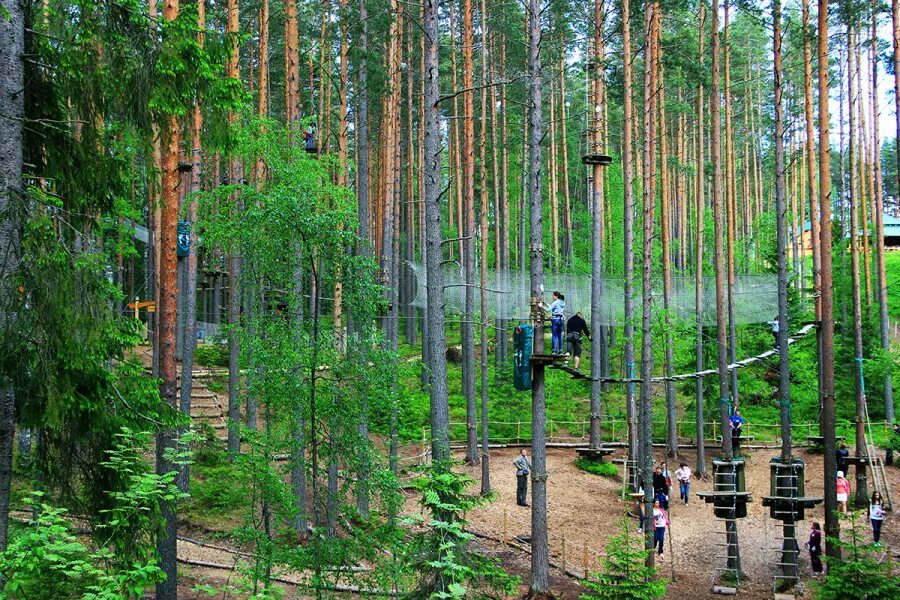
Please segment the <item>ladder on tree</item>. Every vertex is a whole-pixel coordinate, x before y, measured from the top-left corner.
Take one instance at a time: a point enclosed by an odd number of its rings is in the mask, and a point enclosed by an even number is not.
[[[780,583],[786,581],[793,585],[799,584],[799,559],[800,549],[796,535],[798,516],[795,503],[790,503],[788,509],[778,508],[772,508],[770,512],[772,518],[782,523],[789,518],[794,524],[794,536],[785,536],[782,524],[781,535],[773,535],[773,541],[781,542],[781,546],[769,546],[770,550],[773,554],[772,566],[775,567],[773,577],[773,593],[780,593]],[[776,487],[780,494],[792,498],[799,498],[799,490],[796,483],[797,479],[795,475],[789,472],[775,475],[778,480]],[[796,572],[792,574],[785,574],[785,567],[793,567]]]
[[[866,450],[871,467],[872,477],[872,482],[874,489],[880,493],[886,509],[892,510],[892,502],[890,492],[890,485],[886,476],[883,459],[877,453],[872,440],[871,423],[869,417],[867,403],[865,404],[866,426],[866,434],[865,438],[866,446]]]
[[[738,556],[738,544],[731,541],[727,532],[733,528],[736,532],[737,526],[737,501],[738,479],[736,469],[732,463],[732,469],[729,477],[725,477],[719,482],[714,474],[714,492],[731,494],[731,507],[725,507],[728,512],[728,517],[715,516],[716,520],[726,525],[726,534],[725,543],[719,543],[715,545],[724,549],[724,554],[716,556],[716,559],[725,561],[724,566],[714,568],[720,574],[730,573],[734,576],[736,586],[740,586],[740,566],[736,569],[730,567],[729,562],[731,555]]]

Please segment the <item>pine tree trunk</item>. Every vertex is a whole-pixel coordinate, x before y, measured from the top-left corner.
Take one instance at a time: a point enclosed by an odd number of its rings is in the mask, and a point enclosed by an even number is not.
[[[821,299],[822,313],[820,332],[822,351],[820,357],[822,373],[822,410],[821,433],[824,439],[824,479],[825,537],[839,537],[839,522],[836,512],[836,462],[834,372],[834,343],[831,208],[831,181],[828,92],[829,87],[828,60],[828,0],[818,0],[818,44],[817,48],[819,99],[818,113],[819,131],[820,264],[821,268]],[[826,544],[826,554],[831,557],[840,556],[839,548],[834,544]]]
[[[164,146],[160,251],[160,284],[158,309],[160,348],[159,370],[161,379],[160,394],[161,400],[173,407],[177,406],[176,372],[175,352],[176,348],[177,296],[177,235],[179,174],[178,167],[179,127],[175,115],[166,115],[162,124]],[[164,600],[175,600],[177,596],[177,579],[176,556],[177,532],[176,509],[174,501],[160,501],[160,510],[164,523],[156,544],[160,566],[167,579],[157,584],[156,597]],[[174,447],[175,432],[169,428],[157,433],[156,450],[156,473],[162,475],[170,472],[176,468],[166,452]],[[165,20],[171,22],[177,18],[179,8],[178,0],[166,0],[163,12]]]
[[[0,79],[0,138],[0,229],[0,250],[5,258],[0,264],[0,291],[6,299],[14,296],[20,257],[20,224],[17,217],[22,206],[16,206],[22,197],[23,153],[23,142],[25,115],[24,98],[24,68],[26,4],[18,0],[0,0],[4,15],[0,20]],[[11,383],[3,376],[0,380],[0,554],[7,549],[11,486],[13,470],[13,443],[15,432],[15,393]],[[6,330],[16,327],[14,315],[0,312],[0,328],[6,340]]]
[[[734,157],[730,71],[729,18],[729,1],[724,3],[723,52],[724,58],[725,134],[725,180],[726,186],[725,203],[727,235],[727,283],[728,337],[729,363],[737,362],[737,341],[736,326],[734,314],[735,260],[734,243],[737,236],[737,228]],[[732,402],[735,407],[739,406],[738,387],[738,374],[736,369],[729,372]]]
[[[781,464],[791,464],[791,405],[787,306],[788,274],[787,270],[785,172],[783,104],[783,88],[781,6],[780,0],[773,0],[773,23],[775,122],[775,196],[778,278],[778,327],[777,342],[779,354],[779,376],[778,395],[780,411],[781,445]],[[789,578],[797,578],[798,549],[796,548],[794,515],[791,510],[783,519],[783,538],[781,561],[782,573]]]
[[[671,307],[672,281],[671,250],[671,206],[672,202],[668,168],[668,136],[666,123],[664,72],[661,63],[662,58],[658,56],[656,67],[658,71],[658,81],[656,85],[658,101],[658,117],[660,146],[659,163],[660,167],[661,209],[660,219],[661,225],[663,280],[663,295],[665,342],[664,370],[667,377],[674,375],[674,342],[670,311]],[[673,459],[677,457],[677,431],[674,381],[665,381],[667,427],[667,455]],[[656,51],[661,55],[662,49],[657,46]]]
[[[409,265],[415,262],[416,212],[414,179],[416,150],[414,143],[413,115],[414,111],[413,96],[413,47],[412,24],[408,23],[406,40],[407,53],[406,70],[406,106],[407,112],[406,127],[407,131],[406,156],[406,175],[405,244],[405,261],[409,264],[403,270],[403,284],[406,291],[404,302],[404,336],[409,346],[415,346],[417,342],[417,321],[416,308],[412,305],[414,285],[413,271]]]
[[[859,173],[857,125],[857,73],[859,65],[857,59],[857,34],[852,24],[849,33],[848,71],[849,101],[849,141],[850,189],[849,201],[851,280],[851,286],[854,351],[855,362],[852,366],[855,385],[856,415],[856,455],[866,456],[865,422],[866,418],[866,402],[863,384],[863,346],[861,296],[860,253],[859,231],[861,226],[859,218],[859,205],[863,200],[860,193],[861,183]],[[856,506],[866,506],[868,502],[865,464],[856,463]]]
[[[197,335],[197,305],[198,245],[199,241],[196,237],[198,202],[196,195],[201,189],[202,147],[201,140],[203,124],[203,115],[199,95],[194,101],[191,132],[192,152],[192,163],[190,191],[193,195],[188,205],[187,218],[190,224],[191,237],[186,266],[186,278],[184,332],[182,358],[182,376],[180,390],[180,411],[190,417],[191,409],[192,374]],[[201,1],[198,5],[198,44],[202,47],[204,42],[205,18],[205,3]],[[182,492],[189,493],[189,464],[180,466],[178,485]]]
[[[642,191],[643,195],[642,293],[641,384],[639,415],[639,443],[640,469],[644,483],[644,515],[653,515],[654,503],[654,492],[652,484],[654,461],[652,449],[652,411],[653,389],[652,379],[654,366],[652,322],[653,282],[653,244],[655,221],[656,187],[656,134],[654,122],[658,92],[656,80],[658,65],[656,54],[657,41],[656,36],[659,11],[658,3],[654,2],[646,6],[644,38],[644,109],[643,120],[644,142],[643,146],[644,166]],[[653,551],[653,518],[646,518],[644,524],[645,548],[649,550],[646,560],[647,566],[653,567],[655,555]]]
[[[713,176],[712,197],[715,227],[714,246],[717,346],[717,361],[719,384],[720,421],[722,436],[721,450],[723,460],[729,461],[733,458],[732,440],[729,434],[730,410],[727,329],[727,307],[725,295],[726,282],[724,236],[726,227],[725,202],[722,191],[722,164],[719,81],[720,63],[720,44],[718,26],[718,4],[714,1],[711,13],[712,41],[712,59],[710,99],[710,118],[712,126],[711,145],[711,152],[713,164]],[[727,542],[727,568],[736,574],[740,572],[740,555],[737,540],[736,524],[734,520],[726,520]]]
[[[229,425],[227,443],[228,452],[233,455],[240,452],[240,439],[239,435],[240,421],[240,333],[238,329],[240,325],[241,301],[241,263],[240,248],[233,245],[230,249],[228,261],[229,295],[227,317],[229,327],[228,340],[228,370],[228,407]],[[227,30],[230,35],[231,45],[229,59],[227,65],[227,77],[234,80],[239,84],[240,80],[239,67],[239,39],[237,35],[239,24],[239,0],[229,0],[227,7]],[[239,158],[230,157],[228,182],[232,185],[242,184],[243,180],[243,171]],[[228,119],[230,127],[236,127],[238,116],[233,112],[229,112]],[[240,197],[235,194],[235,210],[239,213],[242,209]]]
[[[544,349],[542,295],[543,291],[543,217],[541,169],[542,161],[541,145],[542,133],[542,72],[540,51],[542,38],[541,25],[541,0],[529,0],[527,8],[529,18],[528,25],[529,54],[527,63],[529,78],[528,88],[529,120],[529,147],[530,247],[530,277],[532,316],[534,327],[534,354],[542,354]],[[532,386],[532,457],[531,572],[530,591],[532,595],[549,593],[549,548],[548,544],[546,446],[545,428],[546,424],[543,366],[534,370]]]
[[[594,448],[599,448],[601,444],[601,399],[602,385],[598,378],[603,376],[603,359],[593,352],[593,344],[600,348],[605,344],[604,333],[605,324],[602,312],[604,288],[603,251],[603,223],[605,218],[604,201],[603,167],[595,164],[592,169],[592,241],[591,268],[591,321],[592,343],[590,405],[590,432],[589,445]],[[595,50],[593,80],[588,84],[592,86],[592,103],[589,107],[594,132],[593,139],[588,141],[594,145],[592,153],[599,154],[605,150],[602,144],[602,109],[601,105],[605,54],[603,29],[604,21],[603,0],[594,0],[594,46]]]
[[[461,326],[462,356],[462,389],[466,402],[466,462],[473,465],[478,464],[477,435],[477,401],[475,385],[474,317],[475,232],[474,155],[474,73],[473,59],[474,32],[472,0],[463,0],[463,112],[462,169],[464,213],[463,228],[464,305]]]
[[[890,350],[889,325],[885,255],[883,188],[880,148],[881,141],[879,132],[880,110],[878,98],[878,69],[876,52],[870,47],[871,95],[873,131],[873,157],[875,186],[874,207],[876,248],[877,294],[879,310],[880,338],[882,349]],[[893,390],[892,377],[888,372],[884,382],[885,421],[894,422]],[[873,2],[872,27],[872,39],[877,38],[877,23],[879,14],[877,3]]]
[[[569,183],[567,128],[566,95],[566,75],[565,44],[561,46],[559,67],[560,71],[560,114],[561,148],[562,161],[560,172],[564,218],[564,245],[563,260],[569,268],[574,264],[574,254],[572,225],[572,214]]]
[[[447,376],[445,359],[444,300],[442,260],[441,194],[442,190],[440,111],[437,103],[440,96],[439,57],[438,0],[424,0],[423,18],[425,45],[425,118],[424,126],[425,164],[425,180],[426,255],[428,351],[431,367],[430,390],[432,454],[434,462],[442,462],[450,459],[449,434],[449,418]]]
[[[481,249],[480,266],[480,341],[481,347],[480,364],[481,440],[481,495],[490,495],[490,466],[488,442],[488,347],[487,326],[488,322],[487,307],[487,271],[489,239],[488,234],[488,208],[489,198],[487,176],[487,119],[489,90],[484,86],[481,92],[481,115],[479,149],[480,171],[480,233]],[[487,49],[487,13],[485,0],[481,0],[481,33],[482,85],[487,85],[488,60]]]
[[[630,8],[630,0],[622,0],[622,42],[625,59],[623,63],[623,129],[622,146],[624,202],[624,339],[625,378],[634,378],[635,357],[634,348],[634,298],[633,287],[634,265],[634,222],[635,204],[633,186],[632,146],[633,142],[632,74]],[[637,409],[634,384],[629,382],[626,386],[626,416],[628,420],[628,434],[629,460],[635,461],[638,457]]]
[[[705,217],[705,197],[704,122],[704,109],[706,100],[702,79],[698,87],[697,106],[697,123],[698,131],[696,143],[695,180],[695,225],[696,231],[695,254],[695,304],[697,333],[696,334],[696,366],[698,373],[704,369],[703,314],[703,260]],[[701,477],[705,475],[705,463],[704,426],[705,422],[704,395],[704,380],[701,376],[696,383],[695,410],[697,449],[697,474]],[[699,13],[699,41],[698,60],[702,72],[704,61],[705,19],[705,3],[701,3]]]

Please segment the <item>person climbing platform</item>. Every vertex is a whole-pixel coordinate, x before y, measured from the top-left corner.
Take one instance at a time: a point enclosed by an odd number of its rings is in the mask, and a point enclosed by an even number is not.
[[[680,491],[680,498],[686,506],[688,503],[691,483],[692,471],[688,465],[684,463],[681,463],[679,469],[675,470],[675,475],[679,483]]]
[[[549,311],[551,315],[551,342],[552,354],[558,355],[563,353],[563,331],[565,307],[566,307],[564,296],[558,291],[553,291],[553,301],[549,307]]]
[[[817,577],[821,575],[823,571],[823,566],[821,558],[822,552],[822,534],[819,522],[812,522],[811,527],[810,534],[805,546],[809,550],[813,577]]]
[[[517,504],[520,506],[529,506],[526,500],[527,494],[527,483],[531,468],[531,464],[524,447],[517,458],[512,463],[516,467],[517,485]]]
[[[777,316],[774,320],[766,322],[770,327],[771,333],[773,336],[774,348],[777,353],[779,350],[779,344],[778,337],[780,329],[780,325]]]
[[[839,447],[836,451],[836,467],[838,471],[848,472],[848,465],[849,451],[847,448],[845,443],[841,443]]]
[[[665,532],[669,522],[668,516],[658,499],[654,501],[653,513],[654,531],[654,546],[657,550],[657,554],[661,556],[664,550],[664,546]]]
[[[740,438],[742,434],[742,427],[745,420],[741,417],[740,412],[736,407],[730,419],[732,442],[732,448],[734,456],[739,456],[740,442]]]
[[[582,343],[581,338],[583,336],[590,340],[590,333],[582,312],[578,312],[568,320],[566,324],[567,356],[574,356],[574,369],[578,372],[582,351]]]

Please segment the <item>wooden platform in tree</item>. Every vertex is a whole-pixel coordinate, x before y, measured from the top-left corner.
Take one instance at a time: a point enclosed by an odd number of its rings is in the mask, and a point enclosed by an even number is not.
[[[550,366],[556,368],[563,368],[567,359],[565,355],[561,354],[558,355],[554,354],[532,354],[530,361],[534,365],[538,364],[546,366]]]
[[[772,496],[762,496],[762,506],[766,507],[782,505],[788,504],[786,505],[799,506],[805,508],[812,508],[823,501],[825,499],[821,497],[794,497]]]
[[[824,436],[807,436],[806,440],[809,445],[815,447],[819,446],[824,447]],[[845,439],[844,436],[836,436],[835,441],[839,442]]]
[[[704,500],[705,502],[709,503],[726,498],[733,498],[737,500],[743,499],[748,502],[752,501],[751,492],[745,491],[741,492],[735,491],[711,491],[707,492],[698,492],[697,496]]]

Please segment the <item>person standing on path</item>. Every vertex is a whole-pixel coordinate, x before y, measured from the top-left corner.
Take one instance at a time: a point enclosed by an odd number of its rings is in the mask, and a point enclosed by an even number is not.
[[[680,498],[686,506],[688,504],[692,472],[689,466],[684,463],[681,463],[679,469],[675,470],[675,475],[679,483],[680,491]]]
[[[553,291],[553,301],[550,306],[549,310],[551,317],[551,340],[552,354],[557,355],[563,353],[563,331],[565,307],[566,307],[564,296],[558,291]]]
[[[844,476],[844,471],[837,471],[836,478],[837,478],[836,487],[836,498],[839,512],[847,513],[847,504],[850,493],[850,483]]]
[[[654,531],[654,546],[657,550],[657,554],[661,556],[664,550],[664,546],[665,532],[669,522],[668,516],[665,510],[661,506],[658,499],[654,501],[653,513]]]
[[[880,536],[885,514],[883,501],[880,492],[874,491],[871,498],[868,516],[873,532],[873,541],[876,546],[880,546]]]
[[[806,546],[810,554],[811,565],[813,573],[813,577],[817,577],[821,575],[823,571],[823,566],[821,558],[822,552],[822,544],[821,546],[822,536],[819,522],[812,522],[810,534]]]
[[[527,496],[527,483],[531,468],[531,463],[524,448],[523,448],[518,457],[511,463],[516,467],[517,485],[517,505],[526,507],[529,506],[526,500]]]
[[[574,357],[574,370],[578,372],[582,351],[582,335],[590,341],[590,334],[585,320],[581,312],[578,312],[567,320],[566,325],[567,357],[570,355]]]

